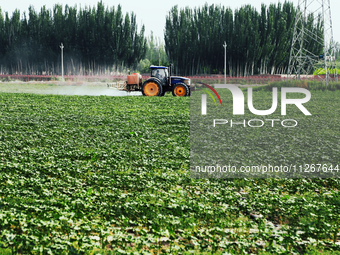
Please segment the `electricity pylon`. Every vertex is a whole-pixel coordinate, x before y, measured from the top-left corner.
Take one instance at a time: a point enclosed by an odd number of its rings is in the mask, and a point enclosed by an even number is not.
[[[333,37],[333,28],[332,24],[330,0],[299,0],[296,13],[293,37],[290,55],[288,71],[288,75],[293,75],[295,79],[300,79],[302,75],[306,75],[314,73],[319,68],[324,69],[324,73],[319,72],[318,76],[327,85],[330,80],[337,80],[337,73],[335,55],[336,47]],[[314,49],[321,49],[319,52],[310,50],[312,44]],[[316,24],[321,24],[322,27],[318,29]]]

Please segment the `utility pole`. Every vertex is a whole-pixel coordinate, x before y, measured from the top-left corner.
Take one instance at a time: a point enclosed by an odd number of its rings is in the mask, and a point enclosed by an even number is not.
[[[62,81],[64,81],[64,75],[63,60],[63,51],[64,47],[62,42],[60,47],[61,49],[61,65],[62,77]]]
[[[224,48],[224,84],[226,84],[226,49],[227,45],[225,41],[223,46]]]

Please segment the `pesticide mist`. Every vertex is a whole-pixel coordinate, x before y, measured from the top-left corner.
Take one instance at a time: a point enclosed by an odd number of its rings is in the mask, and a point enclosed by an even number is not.
[[[113,88],[109,88],[106,83],[97,83],[93,82],[83,83],[50,83],[44,82],[40,83],[36,82],[33,83],[29,82],[8,82],[4,83],[0,83],[0,92],[9,93],[21,93],[44,94],[67,95],[78,95],[99,96],[103,95],[108,96],[138,96],[142,95],[141,92],[131,92],[121,91]]]

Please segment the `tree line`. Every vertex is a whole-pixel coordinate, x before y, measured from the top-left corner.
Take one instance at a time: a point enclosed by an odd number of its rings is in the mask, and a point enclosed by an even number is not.
[[[227,66],[226,71],[229,76],[244,76],[258,74],[265,74],[286,73],[288,67],[296,10],[292,3],[286,1],[282,3],[266,5],[262,4],[260,12],[250,5],[246,5],[234,11],[227,7],[206,4],[202,7],[193,9],[187,8],[179,9],[177,5],[172,8],[166,18],[165,32],[164,36],[166,52],[170,62],[174,63],[175,71],[184,75],[189,75],[219,73],[224,73],[224,41],[226,45]],[[310,30],[322,36],[322,24],[321,19],[315,19],[311,14],[306,20],[305,26]],[[317,55],[322,54],[322,47],[312,43],[306,48]]]
[[[134,13],[123,15],[120,4],[118,7],[105,8],[102,2],[98,2],[96,8],[86,7],[79,10],[75,7],[65,6],[64,11],[62,5],[56,4],[52,11],[43,6],[38,14],[31,5],[29,9],[28,14],[24,13],[22,18],[19,10],[15,10],[11,18],[6,11],[4,16],[0,8],[0,72],[12,74],[61,74],[61,42],[63,45],[65,74],[93,74],[113,71],[126,66],[136,67],[140,60],[144,58],[147,47],[147,41],[144,35],[145,27],[143,25],[139,31]]]
[[[223,6],[205,4],[204,6],[192,9],[188,8],[179,9],[177,5],[171,9],[165,19],[164,43],[151,35],[148,39],[144,35],[144,25],[138,30],[135,13],[123,14],[120,6],[108,8],[104,6],[102,2],[98,2],[96,7],[86,7],[79,10],[75,7],[63,6],[55,4],[52,11],[42,7],[39,13],[31,6],[28,11],[21,16],[20,11],[16,10],[10,18],[7,12],[3,15],[0,8],[0,73],[16,74],[61,74],[61,42],[64,46],[64,66],[65,74],[94,74],[110,72],[125,68],[147,72],[150,64],[156,64],[166,65],[170,62],[174,64],[175,73],[185,75],[224,73],[224,51],[223,44],[226,43],[227,66],[226,71],[229,76],[244,76],[258,74],[286,73],[288,67],[296,10],[292,3],[288,2],[266,5],[262,4],[260,12],[250,5],[246,5],[234,11]],[[323,25],[320,19],[315,19],[309,15],[304,26],[322,36]],[[317,55],[322,54],[322,46],[310,42],[307,49]]]

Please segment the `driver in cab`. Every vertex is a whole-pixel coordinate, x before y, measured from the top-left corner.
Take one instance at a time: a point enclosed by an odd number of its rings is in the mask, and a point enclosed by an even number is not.
[[[160,73],[158,69],[155,76],[159,79],[162,80],[163,77]]]

